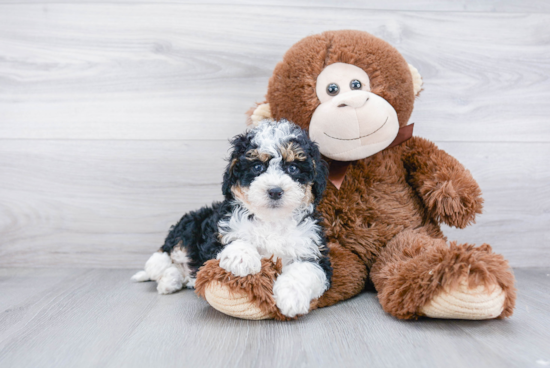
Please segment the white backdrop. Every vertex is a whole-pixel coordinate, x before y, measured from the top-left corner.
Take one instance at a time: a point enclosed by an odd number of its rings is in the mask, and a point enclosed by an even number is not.
[[[127,1],[73,4],[34,2],[13,4],[0,0],[0,266],[122,267],[137,268],[161,245],[168,228],[185,212],[221,198],[220,185],[228,147],[227,139],[244,130],[244,112],[257,101],[262,101],[272,69],[292,44],[308,35],[331,29],[356,29],[368,31],[392,43],[424,77],[424,90],[418,99],[410,122],[415,122],[415,134],[431,139],[467,166],[481,185],[486,202],[484,214],[467,230],[445,229],[451,240],[490,244],[506,256],[514,267],[550,266],[550,14],[539,10],[540,1],[510,2],[427,1],[413,7],[406,1],[349,2],[341,8],[327,2],[287,1],[277,5],[270,1],[232,2],[214,5],[201,5],[179,1],[152,4]]]

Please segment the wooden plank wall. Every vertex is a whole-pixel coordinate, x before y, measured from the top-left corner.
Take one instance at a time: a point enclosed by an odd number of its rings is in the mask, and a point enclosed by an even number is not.
[[[550,266],[550,4],[543,1],[352,1],[348,2],[308,1],[236,1],[207,4],[186,1],[148,2],[135,0],[87,1],[82,3],[0,0],[0,266],[105,267],[138,268],[162,242],[168,227],[185,212],[220,198],[220,182],[228,147],[227,139],[244,130],[244,112],[265,94],[267,82],[276,63],[293,43],[308,35],[331,29],[358,29],[368,31],[392,43],[423,74],[425,86],[411,119],[416,125],[416,134],[431,139],[465,164],[480,183],[486,199],[485,212],[476,225],[464,230],[447,229],[450,238],[477,243],[488,242],[516,267]]]

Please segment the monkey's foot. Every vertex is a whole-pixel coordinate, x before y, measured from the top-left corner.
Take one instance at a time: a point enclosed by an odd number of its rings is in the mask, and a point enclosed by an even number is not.
[[[204,296],[207,302],[215,309],[227,315],[243,319],[256,320],[270,319],[274,318],[273,314],[260,309],[246,293],[232,290],[226,285],[218,281],[212,281],[206,286]]]
[[[273,283],[281,272],[282,266],[281,262],[274,263],[271,259],[262,259],[261,272],[243,277],[238,277],[220,267],[219,260],[210,260],[198,271],[195,286],[195,292],[202,297],[215,309],[225,314],[242,319],[257,320],[269,319],[286,320],[294,319],[281,314],[277,307],[273,294]]]
[[[444,290],[438,294],[420,309],[421,314],[431,318],[454,319],[482,320],[495,318],[501,315],[504,309],[506,294],[501,287],[497,284],[491,286],[481,285],[469,289],[467,280],[465,279],[454,288]]]
[[[443,239],[432,239],[427,235],[408,232],[397,237],[388,245],[371,270],[371,276],[378,291],[378,298],[385,311],[401,319],[415,319],[421,316],[436,318],[477,320],[508,317],[512,315],[515,301],[514,277],[506,260],[500,255],[493,253],[491,247],[486,244],[477,247],[467,244],[446,243]]]

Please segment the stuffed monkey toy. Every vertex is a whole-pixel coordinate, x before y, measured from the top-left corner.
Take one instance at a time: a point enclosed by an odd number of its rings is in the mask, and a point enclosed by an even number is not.
[[[508,317],[512,315],[515,302],[514,278],[507,261],[487,244],[478,246],[448,242],[440,228],[441,223],[462,229],[473,223],[482,210],[481,190],[469,171],[454,158],[426,139],[412,135],[412,125],[408,125],[415,98],[421,90],[422,80],[417,70],[406,62],[400,53],[388,43],[365,32],[347,30],[326,32],[304,38],[289,49],[269,80],[266,102],[251,110],[249,122],[254,124],[263,119],[287,119],[309,131],[310,138],[318,143],[320,151],[330,166],[329,184],[319,206],[328,241],[333,272],[331,288],[311,304],[311,309],[329,306],[358,294],[366,288],[374,286],[383,309],[399,319],[414,319],[420,316],[477,320]],[[278,312],[271,288],[281,266],[265,260],[260,273],[242,278],[233,277],[211,260],[197,275],[196,291],[218,310],[240,318],[257,319],[272,318],[287,319]]]

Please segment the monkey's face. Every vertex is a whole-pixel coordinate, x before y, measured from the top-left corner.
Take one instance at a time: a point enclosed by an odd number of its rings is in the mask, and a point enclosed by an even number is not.
[[[339,161],[353,161],[371,156],[390,146],[401,128],[406,126],[413,109],[415,96],[421,91],[422,80],[416,69],[410,66],[399,52],[386,42],[365,32],[352,30],[339,30],[306,37],[290,48],[275,69],[270,79],[266,99],[269,106],[258,114],[256,108],[250,120],[267,117],[266,112],[275,120],[287,119],[309,131],[310,137],[319,144],[319,149],[324,156]]]
[[[316,93],[320,103],[314,112],[311,119],[309,129],[310,138],[318,143],[322,154],[329,158],[341,161],[351,161],[370,156],[389,146],[395,138],[400,128],[396,111],[385,99],[371,92],[369,76],[364,70],[354,65],[338,62],[325,67],[318,77],[316,84]]]

